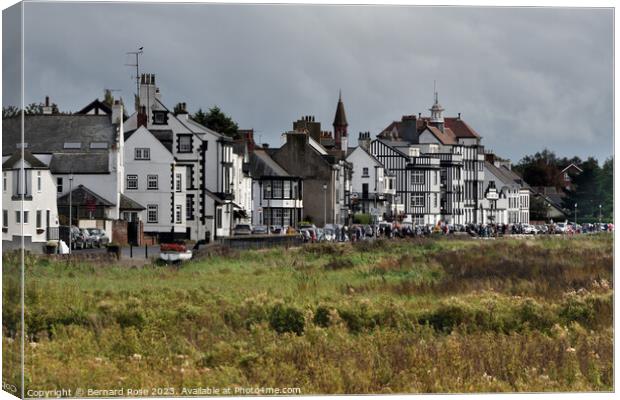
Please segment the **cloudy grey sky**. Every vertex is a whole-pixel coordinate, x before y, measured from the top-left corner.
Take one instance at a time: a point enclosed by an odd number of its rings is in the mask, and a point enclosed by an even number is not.
[[[560,155],[605,158],[613,154],[613,12],[607,9],[484,8],[373,6],[129,4],[26,3],[25,8],[25,51],[26,103],[42,100],[46,94],[64,110],[77,110],[109,88],[123,90],[118,93],[131,108],[135,85],[125,52],[144,46],[141,71],[155,73],[165,103],[170,107],[183,100],[191,111],[218,105],[244,128],[254,128],[262,142],[279,143],[279,134],[292,128],[292,121],[303,115],[313,115],[330,131],[340,88],[343,94],[353,144],[359,131],[371,131],[373,136],[404,114],[427,113],[433,99],[433,80],[437,80],[440,101],[449,117],[461,112],[463,118],[483,136],[485,146],[515,160],[547,147]],[[7,81],[5,73],[3,96],[5,105],[16,99],[12,80]],[[11,71],[10,42],[5,29],[3,67]]]

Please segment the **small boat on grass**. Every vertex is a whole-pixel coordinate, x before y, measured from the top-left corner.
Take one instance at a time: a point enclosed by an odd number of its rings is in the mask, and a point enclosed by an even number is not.
[[[160,246],[160,259],[168,263],[179,263],[191,259],[193,254],[191,250],[187,249],[185,243],[181,242],[175,242],[171,243],[162,243]]]

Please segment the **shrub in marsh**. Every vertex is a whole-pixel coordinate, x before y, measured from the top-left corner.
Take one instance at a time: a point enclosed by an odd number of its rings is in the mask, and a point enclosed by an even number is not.
[[[329,308],[324,306],[319,306],[316,310],[313,320],[314,324],[323,327],[327,327],[331,324],[331,320],[330,316],[331,312]]]
[[[301,248],[301,253],[309,255],[320,256],[327,255],[336,257],[337,256],[344,256],[350,252],[350,248],[348,245],[344,245],[333,243],[322,242],[323,243],[308,244]]]
[[[354,267],[355,265],[352,260],[348,258],[338,257],[333,257],[329,262],[324,265],[324,269],[327,270],[334,270],[349,269]]]
[[[305,322],[303,313],[295,308],[285,306],[278,304],[272,308],[269,315],[269,323],[272,329],[279,333],[293,332],[299,335],[303,334]]]
[[[418,321],[422,325],[428,324],[438,331],[449,333],[456,327],[467,322],[471,322],[475,320],[475,312],[470,307],[463,303],[454,301],[456,302],[445,303],[441,305],[435,310],[421,316]]]
[[[376,240],[363,240],[355,242],[352,245],[353,249],[359,252],[373,252],[385,250],[391,245],[390,241],[383,239],[378,239]]]
[[[142,311],[140,310],[123,309],[116,312],[116,322],[123,328],[133,327],[137,329],[141,329],[145,325],[146,319]]]
[[[559,315],[563,322],[567,324],[574,321],[586,327],[593,328],[602,325],[610,325],[613,317],[613,303],[611,293],[604,295],[588,294],[581,296],[575,293],[568,293],[560,307]]]
[[[363,331],[370,330],[376,327],[377,323],[374,317],[369,312],[366,307],[363,306],[356,309],[338,309],[338,314],[340,318],[344,321],[348,329],[353,333],[359,333]]]
[[[529,328],[547,332],[559,321],[557,315],[549,306],[544,306],[532,299],[526,299],[517,309],[519,321],[521,325],[527,325]]]

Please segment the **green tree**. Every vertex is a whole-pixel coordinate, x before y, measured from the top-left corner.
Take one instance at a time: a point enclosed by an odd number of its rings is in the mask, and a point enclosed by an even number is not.
[[[612,157],[605,161],[600,171],[598,181],[601,210],[601,216],[607,220],[613,218],[613,191],[614,187],[613,176],[613,170],[614,158]]]
[[[538,152],[533,155],[526,155],[518,164],[514,166],[514,170],[521,175],[528,184],[535,187],[540,186],[552,186],[560,188],[562,184],[561,179],[561,170],[559,167],[560,163],[554,152],[544,148],[543,152]]]
[[[600,180],[601,170],[596,159],[590,156],[586,161],[581,163],[579,166],[583,171],[572,178],[573,190],[565,190],[566,195],[563,200],[563,207],[573,212],[577,203],[577,215],[583,218],[591,219],[598,216],[598,206],[601,202],[601,195]]]
[[[232,120],[232,118],[225,114],[218,106],[214,106],[206,113],[200,109],[192,115],[192,119],[210,129],[227,136],[234,138],[236,138],[238,134],[238,124]]]
[[[530,196],[530,219],[534,221],[545,221],[547,218],[547,208],[546,204],[543,199],[539,196]]]

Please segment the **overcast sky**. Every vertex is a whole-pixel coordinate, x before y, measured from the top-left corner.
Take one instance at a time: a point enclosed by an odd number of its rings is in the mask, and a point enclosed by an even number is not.
[[[140,71],[155,73],[164,103],[171,107],[184,100],[191,111],[218,105],[238,122],[241,128],[255,128],[257,141],[280,144],[280,133],[292,129],[292,122],[303,115],[313,115],[330,131],[340,88],[348,117],[350,144],[357,144],[358,131],[370,131],[373,137],[391,122],[406,114],[428,113],[433,100],[433,80],[437,81],[440,102],[450,117],[459,113],[483,138],[484,146],[516,161],[546,147],[560,155],[605,158],[613,154],[613,40],[613,12],[607,9],[484,8],[373,6],[239,5],[26,3],[25,8],[25,51],[26,103],[43,100],[46,94],[63,110],[76,111],[96,97],[102,97],[104,88],[117,89],[133,112],[134,71],[123,64],[131,62],[125,53],[144,45]],[[5,74],[20,70],[14,56],[19,40],[4,26],[4,105],[18,101],[16,81]]]

